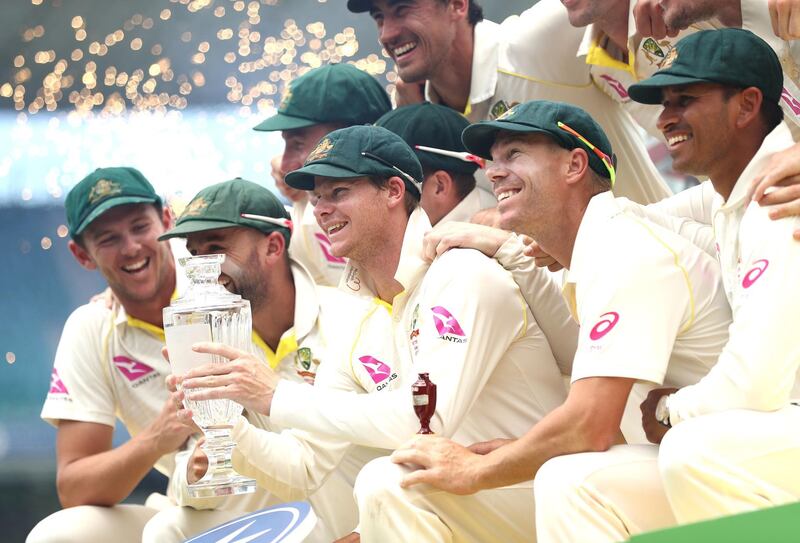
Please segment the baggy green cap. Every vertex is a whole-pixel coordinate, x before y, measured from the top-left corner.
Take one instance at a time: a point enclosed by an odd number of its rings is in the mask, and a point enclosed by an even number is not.
[[[418,149],[417,146],[464,153],[466,149],[461,140],[461,133],[470,124],[466,118],[451,108],[428,102],[398,108],[382,116],[375,124],[383,127],[400,136],[414,151],[423,167],[432,170],[442,170],[455,173],[473,174],[478,168],[478,163]]]
[[[68,194],[65,201],[65,206],[69,231],[73,239],[83,233],[88,225],[109,209],[121,205],[139,203],[162,203],[153,187],[139,171],[130,167],[110,167],[97,169],[79,182]]]
[[[507,111],[496,120],[479,122],[468,126],[462,134],[463,142],[468,150],[486,159],[491,159],[491,149],[500,131],[506,131],[522,133],[542,133],[548,135],[560,146],[568,150],[582,148],[587,151],[591,169],[600,176],[615,180],[615,160],[610,142],[602,128],[591,116],[582,109],[567,103],[542,100],[538,100],[516,105]]]
[[[303,167],[287,174],[284,180],[290,187],[303,190],[313,190],[314,186],[315,176],[343,179],[374,176],[384,178],[397,176],[403,179],[408,190],[419,199],[421,192],[422,168],[414,152],[402,138],[383,127],[362,125],[350,127],[334,131],[323,138],[309,155]]]
[[[290,130],[325,123],[342,123],[348,125],[372,123],[382,115],[391,109],[391,102],[384,88],[374,77],[350,64],[341,63],[329,65],[314,69],[287,84],[277,113],[253,128],[258,131],[277,131]]]
[[[369,11],[371,8],[373,3],[372,0],[347,0],[347,6],[348,10],[354,13],[361,13]]]
[[[288,212],[275,195],[268,189],[250,181],[239,178],[210,186],[200,191],[187,206],[177,221],[175,226],[158,239],[163,240],[175,237],[186,237],[192,233],[234,227],[247,227],[256,229],[265,233],[270,233],[276,230],[282,232],[288,247],[292,226]]]
[[[680,40],[668,54],[660,70],[647,79],[629,87],[628,92],[633,101],[648,104],[662,104],[662,87],[707,82],[745,88],[754,87],[761,89],[765,99],[779,104],[783,87],[783,74],[779,59],[773,50],[764,40],[747,30],[736,28],[725,28],[716,30],[705,30],[690,35]]]

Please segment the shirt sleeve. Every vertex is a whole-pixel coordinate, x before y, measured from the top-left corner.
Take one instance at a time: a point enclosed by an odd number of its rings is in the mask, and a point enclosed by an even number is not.
[[[696,186],[687,189],[653,204],[649,204],[647,207],[658,212],[676,217],[690,219],[695,222],[708,225],[712,225],[712,208],[715,192],[710,181],[706,181]]]
[[[113,326],[112,313],[99,304],[87,304],[75,310],[66,321],[59,342],[51,375],[50,388],[41,413],[42,419],[57,427],[59,420],[71,420],[103,424],[114,427],[115,423],[115,399],[110,379],[106,350],[107,343],[110,339],[110,327]]]
[[[609,244],[604,248],[603,259],[598,259],[597,266],[580,278],[577,287],[577,307],[581,325],[577,352],[571,381],[591,377],[622,377],[661,384],[665,376],[675,339],[679,333],[693,318],[690,300],[690,284],[672,252],[639,226],[626,222],[617,226],[616,235],[626,242]]]
[[[800,320],[800,244],[792,239],[792,232],[800,226],[800,219],[792,217],[772,222],[764,208],[751,202],[739,228],[741,271],[733,288],[733,321],[729,330],[729,339],[716,364],[705,377],[695,384],[681,389],[669,399],[671,424],[705,414],[734,409],[769,411],[781,408],[790,400],[800,364],[800,344],[797,340],[797,324]]]
[[[563,375],[570,375],[577,346],[578,334],[578,325],[571,316],[562,295],[560,286],[552,275],[543,268],[537,267],[534,258],[524,255],[524,244],[519,236],[513,234],[500,248],[495,255],[495,259],[510,273],[518,286],[537,323],[548,341],[560,370]]]
[[[425,289],[418,298],[419,320],[418,351],[415,356],[414,371],[427,371],[437,387],[437,407],[431,426],[437,434],[448,437],[453,435],[511,343],[525,331],[527,308],[513,279],[493,261],[472,250],[458,249],[449,251],[433,263],[420,287]],[[391,449],[398,447],[417,432],[420,424],[414,412],[409,385],[380,394],[355,394],[315,389],[306,385],[281,381],[275,392],[270,416],[281,425],[338,437],[360,445]],[[404,329],[399,332],[403,333],[397,348],[409,349]]]

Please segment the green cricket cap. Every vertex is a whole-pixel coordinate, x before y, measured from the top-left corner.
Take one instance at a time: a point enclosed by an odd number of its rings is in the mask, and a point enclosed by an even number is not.
[[[279,131],[296,129],[324,123],[341,123],[349,125],[372,123],[391,109],[391,103],[388,95],[378,80],[367,73],[349,64],[331,64],[310,71],[287,84],[277,114],[267,119],[253,128],[258,131]]]
[[[517,104],[495,120],[479,122],[468,126],[462,134],[463,143],[470,152],[487,159],[491,160],[491,148],[501,131],[524,133],[540,133],[548,135],[558,145],[568,150],[581,148],[587,151],[590,169],[601,176],[615,181],[615,172],[616,160],[613,154],[611,144],[602,127],[587,113],[581,108],[567,103],[541,100]],[[601,158],[593,147],[606,157]]]
[[[408,190],[418,198],[421,194],[422,167],[415,153],[401,137],[383,127],[363,125],[336,130],[325,136],[307,158],[304,166],[286,175],[285,182],[293,188],[304,190],[313,190],[316,176],[340,179],[364,177],[373,177],[387,178],[396,176],[403,179]]]
[[[292,227],[288,212],[279,200],[270,190],[253,182],[239,178],[209,186],[202,190],[192,199],[178,219],[174,228],[162,235],[158,240],[163,240],[175,237],[186,237],[192,233],[234,227],[250,227],[266,233],[279,231],[283,234],[288,246]]]
[[[370,10],[372,6],[372,0],[347,0],[347,6],[348,10],[354,13],[359,13],[366,12]]]
[[[139,203],[156,203],[161,204],[161,199],[156,193],[153,187],[139,171],[130,167],[111,167],[97,169],[79,182],[67,195],[65,205],[68,226],[70,235],[73,239],[83,233],[87,226],[105,212],[114,207],[121,205]]]
[[[478,168],[478,163],[418,149],[417,145],[447,151],[467,153],[461,139],[461,134],[470,123],[466,118],[451,108],[428,102],[398,108],[382,116],[375,124],[383,127],[400,136],[414,151],[422,166],[431,170],[441,170],[472,175]]]
[[[783,87],[783,74],[779,59],[771,47],[762,39],[748,30],[736,28],[725,28],[716,30],[704,30],[681,39],[667,55],[660,69],[649,78],[629,87],[628,92],[633,101],[648,104],[662,104],[662,87],[706,82],[745,88],[754,87],[761,89],[765,99],[779,104]]]

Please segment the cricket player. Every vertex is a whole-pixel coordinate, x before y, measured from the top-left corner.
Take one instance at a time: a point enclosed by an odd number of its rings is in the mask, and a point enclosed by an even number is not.
[[[619,541],[638,531],[677,522],[686,523],[794,501],[800,498],[800,479],[793,467],[800,459],[800,439],[792,429],[798,425],[800,409],[789,402],[797,393],[797,372],[800,360],[793,324],[800,296],[795,279],[800,268],[800,249],[788,234],[799,225],[797,217],[774,220],[750,196],[752,179],[773,154],[792,146],[793,140],[779,108],[783,76],[778,58],[768,44],[750,32],[736,28],[698,32],[678,43],[673,64],[629,89],[634,100],[663,105],[659,121],[677,170],[709,177],[716,192],[712,213],[725,291],[733,311],[730,338],[709,374],[692,386],[654,390],[642,406],[642,422],[650,440],[661,445],[632,453],[621,448],[616,466],[601,465],[581,456],[558,458],[536,484],[536,503],[548,503],[550,518],[539,524],[544,541],[569,540]],[[584,489],[593,488],[591,504],[586,502]],[[635,468],[636,482],[628,477]]]
[[[126,167],[99,168],[80,181],[68,194],[65,205],[70,236],[69,249],[82,268],[102,273],[117,301],[109,308],[103,303],[90,303],[75,309],[66,322],[58,346],[50,381],[50,388],[42,410],[42,418],[56,427],[57,489],[63,509],[42,520],[27,537],[28,542],[103,541],[113,534],[116,542],[140,542],[144,525],[164,503],[171,505],[174,501],[153,495],[146,505],[120,504],[153,467],[169,477],[173,470],[175,454],[193,432],[176,420],[176,404],[170,400],[165,381],[171,369],[160,353],[164,343],[161,312],[185,280],[179,272],[169,244],[157,240],[171,225],[171,216],[152,186],[137,169]],[[118,447],[112,447],[112,436],[117,418],[124,424],[132,438]]]
[[[364,365],[364,360],[343,359],[339,366],[322,364],[314,387],[272,377],[264,380],[259,394],[252,399],[237,394],[227,385],[238,381],[237,372],[211,366],[188,373],[182,385],[190,398],[235,397],[250,410],[269,413],[274,423],[331,436],[366,446],[394,449],[416,433],[421,426],[414,412],[411,386],[419,372],[427,372],[438,387],[436,410],[431,426],[435,432],[466,444],[498,436],[510,437],[528,427],[560,403],[565,395],[560,373],[548,342],[512,279],[497,263],[474,250],[452,250],[429,265],[421,256],[423,234],[431,229],[429,219],[418,206],[422,169],[415,154],[400,137],[381,127],[364,126],[341,129],[326,136],[309,156],[304,167],[287,175],[286,181],[291,187],[313,190],[317,220],[330,237],[334,253],[349,259],[342,286],[356,295],[374,297],[391,306],[392,332],[381,341],[393,346],[394,364],[390,369],[369,359],[371,375],[395,389],[359,395],[320,387],[329,371],[340,381]],[[529,539],[531,535],[524,522],[533,515],[530,483],[461,500],[437,492],[418,505],[426,509],[444,499],[442,507],[424,516],[427,521],[390,533],[368,516],[360,516],[361,533],[365,541],[405,540],[408,533],[423,541],[451,538],[475,541]],[[399,470],[384,458],[367,465],[358,477],[357,487],[397,479]],[[248,356],[226,347],[204,346],[200,349],[236,359],[232,369]]]
[[[380,43],[393,59],[400,77],[407,84],[425,84],[424,99],[445,105],[463,113],[471,122],[496,118],[515,104],[538,99],[559,100],[577,105],[589,111],[609,135],[618,156],[619,179],[614,193],[644,204],[658,201],[671,194],[648,155],[638,129],[615,102],[593,84],[588,64],[573,55],[581,43],[582,31],[570,26],[564,8],[558,0],[541,0],[518,16],[513,16],[498,24],[483,19],[481,8],[475,0],[348,0],[347,7],[354,13],[369,12],[377,24]],[[401,104],[424,100],[421,92],[417,97],[404,99]],[[485,188],[491,190],[487,180]]]
[[[258,131],[268,132],[279,131],[285,143],[280,166],[281,176],[302,166],[308,154],[325,134],[339,128],[374,122],[392,108],[385,90],[375,78],[351,65],[343,63],[329,65],[313,69],[287,84],[277,113],[253,128]],[[337,286],[346,262],[332,254],[327,236],[317,225],[305,192],[293,192],[291,218],[294,225],[293,238],[290,248],[291,256],[309,270],[318,285]]]
[[[202,189],[191,201],[173,229],[163,235],[161,239],[186,238],[188,250],[193,254],[225,253],[220,282],[231,291],[250,301],[253,317],[253,340],[259,364],[252,367],[253,372],[268,366],[283,378],[295,382],[314,382],[319,365],[334,356],[333,341],[341,335],[342,316],[357,317],[362,307],[357,299],[328,287],[316,286],[307,271],[289,256],[291,224],[283,206],[269,190],[249,181],[238,178]],[[178,542],[251,511],[300,497],[309,499],[320,521],[308,541],[329,542],[353,530],[357,522],[351,488],[362,463],[342,462],[343,470],[329,469],[305,486],[291,485],[290,466],[299,459],[291,448],[299,449],[305,442],[281,435],[282,428],[273,424],[268,417],[248,411],[247,420],[240,422],[240,427],[256,428],[273,433],[278,444],[285,443],[278,456],[271,459],[276,465],[272,472],[285,483],[259,488],[252,494],[215,499],[196,499],[188,495],[187,484],[196,482],[207,470],[208,459],[199,447],[180,455],[172,481],[179,506],[161,512],[146,525],[143,540],[161,543],[172,541]],[[306,468],[311,472],[323,469],[312,462]]]
[[[454,221],[468,222],[481,210],[495,207],[497,202],[492,194],[476,186],[475,174],[483,165],[483,160],[466,152],[460,135],[469,123],[465,118],[454,110],[441,105],[426,102],[402,107],[385,114],[375,123],[399,135],[413,149],[423,168],[423,178],[420,205],[427,215],[432,225]]]
[[[632,386],[637,382],[693,384],[709,371],[726,341],[730,315],[718,265],[713,258],[675,233],[628,210],[624,199],[615,199],[610,191],[615,175],[609,142],[599,125],[581,109],[561,102],[535,101],[513,107],[501,120],[473,124],[462,135],[468,151],[494,160],[487,173],[495,185],[503,228],[530,235],[565,267],[564,298],[574,318],[581,326],[569,394],[565,403],[514,439],[500,439],[473,445],[471,450],[441,437],[415,439],[392,455],[393,461],[410,466],[399,487],[388,488],[375,500],[359,504],[361,519],[374,514],[379,522],[392,522],[389,504],[413,502],[417,488],[435,488],[456,494],[468,494],[536,478],[536,486],[552,458],[588,456],[600,463],[610,457],[620,440],[620,425]],[[517,259],[523,248],[517,236],[507,234],[495,257],[502,262]],[[554,514],[555,505],[536,499],[536,520],[541,540],[541,524]],[[591,539],[548,539],[554,541],[595,541]],[[558,475],[567,481],[572,475],[567,472]],[[525,527],[534,531],[532,518]]]

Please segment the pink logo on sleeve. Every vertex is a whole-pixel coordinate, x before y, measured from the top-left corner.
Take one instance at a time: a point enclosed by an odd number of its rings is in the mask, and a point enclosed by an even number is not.
[[[59,376],[56,368],[53,368],[51,374],[51,380],[49,392],[51,394],[58,394],[69,395],[68,391],[65,385]]]
[[[622,83],[610,76],[604,74],[599,77],[606,81],[617,93],[622,99],[628,99],[629,95],[626,89]]]
[[[467,343],[466,335],[456,318],[446,309],[440,306],[436,306],[431,309],[435,326],[439,334],[440,338],[455,343]]]
[[[143,363],[124,356],[115,356],[113,359],[114,364],[121,373],[131,382],[135,381],[153,372],[153,368]]]
[[[769,261],[765,259],[754,261],[754,267],[746,273],[742,281],[742,287],[746,289],[750,288],[763,274],[769,266]]]
[[[781,98],[796,116],[800,116],[800,102],[795,97],[791,95],[789,91],[784,87],[782,90]]]
[[[619,314],[616,312],[609,312],[600,316],[600,320],[596,324],[591,330],[589,336],[591,340],[596,341],[603,337],[615,327],[619,320]]]
[[[385,380],[391,376],[391,368],[386,364],[371,356],[361,356],[359,360],[370,376],[375,384],[378,384]]]
[[[346,263],[345,259],[338,257],[334,256],[331,251],[331,242],[324,234],[320,233],[316,233],[315,236],[317,239],[321,250],[327,261],[331,263],[338,264],[344,264]]]

